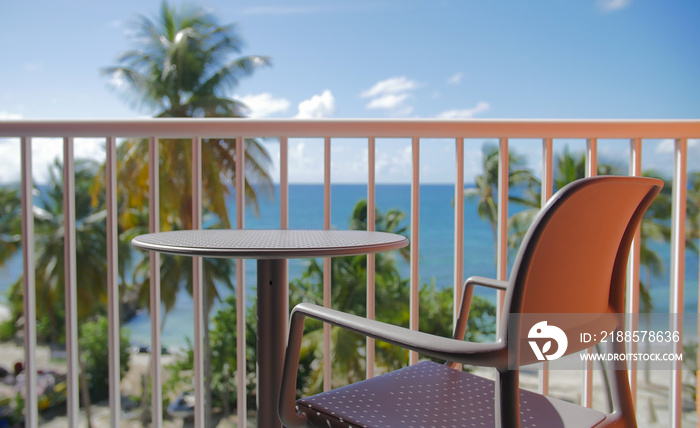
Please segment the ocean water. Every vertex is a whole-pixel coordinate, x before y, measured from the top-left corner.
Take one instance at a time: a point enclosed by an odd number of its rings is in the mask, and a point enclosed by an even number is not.
[[[420,212],[420,284],[434,280],[438,288],[453,287],[453,277],[454,185],[422,185],[421,189]],[[494,239],[490,226],[479,218],[476,208],[476,202],[468,202],[465,211],[465,245],[464,267],[465,275],[494,276],[496,271],[494,259]],[[323,200],[323,186],[315,184],[290,184],[289,189],[289,227],[295,229],[322,229],[324,225]],[[367,185],[340,184],[331,186],[331,227],[335,229],[348,229],[354,206],[358,201],[367,197]],[[193,336],[192,325],[193,316],[192,299],[185,291],[180,291],[176,305],[165,321],[162,338],[163,343],[175,346],[181,345],[184,341],[182,332],[186,332],[189,337]],[[401,209],[406,215],[405,225],[409,227],[411,198],[410,185],[376,185],[376,208],[383,213],[390,209]],[[249,208],[245,215],[245,228],[278,228],[280,224],[279,190],[276,186],[274,200],[260,201],[260,215],[256,216]],[[150,319],[145,311],[128,323],[133,342],[150,343]],[[246,274],[246,301],[249,306],[255,298],[256,265],[254,260],[247,260],[245,264]],[[289,260],[289,280],[302,276],[308,262],[302,259]],[[409,265],[396,256],[399,267],[405,277],[409,277]],[[233,197],[229,203],[229,212],[235,216],[235,201]],[[220,290],[224,297],[232,291]],[[234,216],[231,223],[235,224]]]
[[[419,218],[420,226],[419,242],[420,252],[419,283],[424,284],[434,281],[438,288],[452,288],[454,265],[454,208],[453,203],[455,190],[453,185],[426,185],[421,185]],[[465,278],[474,275],[492,277],[496,275],[494,236],[489,224],[478,217],[476,201],[466,200],[464,213],[464,256],[463,262]],[[291,184],[289,188],[289,227],[297,229],[322,229],[324,224],[323,211],[323,186],[316,184]],[[178,294],[175,307],[164,319],[162,341],[164,345],[172,347],[183,346],[187,337],[193,337],[193,299],[182,289]],[[355,203],[367,196],[367,185],[338,184],[331,187],[331,220],[332,228],[347,230]],[[406,215],[405,226],[410,221],[411,185],[395,184],[381,184],[376,187],[376,207],[383,213],[394,208],[402,210]],[[279,228],[279,190],[276,186],[274,199],[260,201],[259,217],[248,207],[245,218],[245,228]],[[656,311],[667,312],[669,303],[669,282],[668,263],[670,255],[669,245],[653,243],[652,246],[664,260],[667,268],[660,276],[651,278],[652,286],[651,291]],[[684,303],[686,312],[697,314],[698,272],[698,254],[687,251],[685,264],[686,270]],[[132,342],[138,344],[150,344],[150,322],[148,312],[144,311],[124,325],[130,330]],[[0,272],[0,302],[5,300],[5,290],[21,273],[22,266],[21,255],[17,253]],[[246,260],[246,304],[252,304],[255,294],[256,265],[254,260]],[[290,260],[289,273],[290,280],[301,275],[308,261],[302,260]],[[229,213],[236,216],[235,199],[231,197],[228,203]],[[408,265],[397,257],[401,271],[407,277],[409,272]],[[495,299],[495,293],[480,292],[487,299]],[[233,291],[223,289],[219,293],[225,297]],[[508,207],[513,213],[518,207]],[[647,280],[643,272],[642,281]]]

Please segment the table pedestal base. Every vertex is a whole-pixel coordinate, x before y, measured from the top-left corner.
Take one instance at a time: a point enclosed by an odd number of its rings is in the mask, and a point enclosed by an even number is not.
[[[270,260],[261,259],[257,261],[257,382],[257,421],[258,427],[264,428],[273,427],[282,427],[278,415],[278,403],[283,364],[283,359],[280,355],[286,349],[287,333],[287,326],[289,314],[289,298],[287,278],[287,261],[278,259]]]

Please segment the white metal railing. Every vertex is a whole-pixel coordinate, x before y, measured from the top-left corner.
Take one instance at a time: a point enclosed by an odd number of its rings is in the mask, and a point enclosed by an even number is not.
[[[464,146],[466,138],[497,138],[500,146],[498,207],[497,274],[500,279],[507,278],[508,159],[510,138],[542,139],[542,203],[552,196],[552,145],[554,138],[586,139],[586,175],[596,174],[598,138],[629,140],[630,175],[641,175],[642,139],[674,139],[673,211],[670,312],[683,314],[686,179],[688,138],[700,138],[700,120],[315,120],[189,119],[150,119],[146,120],[0,121],[0,138],[21,138],[22,235],[24,286],[26,393],[26,427],[36,427],[38,423],[36,392],[36,299],[34,287],[34,240],[32,202],[32,137],[62,137],[64,146],[66,302],[66,325],[68,372],[68,417],[71,428],[78,424],[78,386],[75,263],[75,228],[73,170],[73,139],[83,137],[104,138],[106,143],[106,195],[108,216],[107,239],[109,346],[111,427],[120,426],[118,302],[117,264],[116,138],[134,137],[148,138],[149,150],[150,231],[159,231],[158,138],[193,138],[193,192],[194,228],[201,228],[202,191],[201,138],[237,138],[236,152],[241,154],[245,138],[272,137],[280,141],[280,228],[289,226],[288,160],[288,142],[290,138],[324,138],[324,228],[330,228],[331,146],[333,138],[366,138],[368,151],[368,228],[374,228],[375,196],[375,142],[377,138],[410,138],[412,143],[410,300],[410,327],[418,329],[420,160],[420,139],[449,138],[455,141],[455,182],[454,289],[455,302],[460,298],[464,274],[462,266],[464,240]],[[162,426],[159,255],[151,253],[152,408],[153,426]],[[245,307],[244,262],[239,259],[237,267],[237,292],[238,372],[245,373]],[[195,292],[195,379],[197,404],[203,399],[202,296]],[[639,312],[639,238],[631,253],[628,294],[628,312]],[[670,426],[681,425],[681,370],[678,362],[669,387]],[[368,256],[367,317],[374,318],[374,256]],[[236,180],[237,228],[245,228],[244,181]],[[246,426],[245,376],[238,376],[238,426]],[[330,330],[325,329],[324,388],[330,388]],[[592,404],[592,371],[584,370],[583,405]],[[330,305],[330,259],[325,259],[324,304]],[[368,339],[367,376],[374,376],[374,342]],[[201,290],[201,259],[194,259],[195,290]],[[540,391],[548,393],[548,371],[543,369],[540,379]],[[204,423],[202,406],[197,405],[194,426],[202,427]],[[236,171],[244,171],[244,156],[237,156]],[[637,391],[636,371],[630,371],[633,394]],[[410,363],[417,361],[417,354],[411,353]]]

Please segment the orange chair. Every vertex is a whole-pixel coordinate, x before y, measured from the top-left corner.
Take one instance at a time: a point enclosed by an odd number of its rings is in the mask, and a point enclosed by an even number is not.
[[[525,236],[507,282],[473,277],[466,281],[460,311],[453,338],[439,337],[309,304],[300,304],[292,310],[279,406],[280,419],[286,427],[379,427],[383,428],[492,426],[505,427],[637,426],[625,365],[610,366],[613,412],[608,414],[531,392],[519,389],[519,367],[538,361],[547,351],[527,343],[545,325],[533,326],[524,322],[526,314],[560,314],[556,326],[569,337],[568,347],[556,348],[555,354],[568,355],[595,345],[596,341],[581,343],[574,340],[580,331],[613,331],[621,328],[621,315],[624,311],[626,272],[631,243],[644,213],[664,184],[660,180],[634,177],[600,177],[577,180],[557,192],[540,212]],[[305,317],[309,317],[449,362],[444,365],[426,361],[377,377],[296,401],[296,376]],[[464,340],[473,289],[476,284],[505,291],[501,323],[494,343],[471,343]],[[491,367],[497,370],[496,382],[454,368],[462,364]],[[613,352],[624,353],[624,343],[613,342]]]

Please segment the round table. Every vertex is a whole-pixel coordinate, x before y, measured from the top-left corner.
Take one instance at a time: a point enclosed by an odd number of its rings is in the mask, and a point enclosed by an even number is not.
[[[408,245],[408,240],[403,236],[382,232],[326,230],[272,230],[242,229],[238,230],[189,230],[153,233],[138,236],[132,240],[132,245],[141,249],[172,254],[202,257],[243,258],[257,260],[257,301],[258,323],[257,329],[258,397],[258,427],[280,427],[277,411],[278,398],[287,333],[288,305],[287,258],[313,258],[367,254],[398,249]]]

